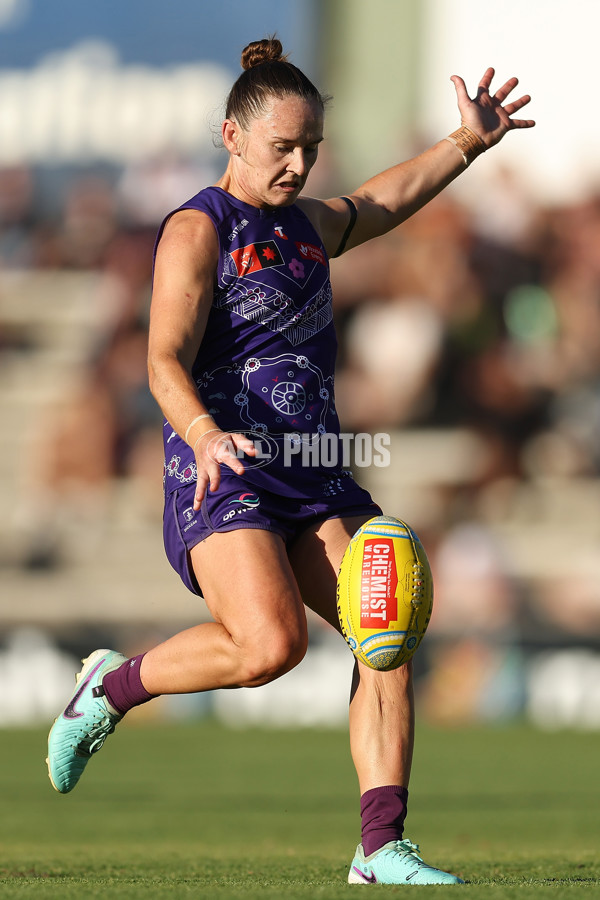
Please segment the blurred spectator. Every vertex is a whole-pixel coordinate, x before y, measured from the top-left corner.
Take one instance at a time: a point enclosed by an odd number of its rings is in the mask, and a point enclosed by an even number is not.
[[[191,161],[172,154],[137,162],[124,169],[117,188],[120,207],[125,220],[132,226],[151,228],[155,231],[165,215],[193,196],[205,185],[214,182],[219,174],[214,166],[195,164]]]
[[[101,177],[89,176],[83,179],[77,179],[68,188],[59,235],[62,253],[63,264],[68,267],[95,269],[103,265],[106,249],[117,231],[116,208],[116,199],[111,184]]]
[[[512,717],[520,712],[523,704],[522,667],[519,651],[519,593],[503,550],[489,528],[474,521],[465,521],[447,529],[434,553],[435,603],[428,637],[430,669],[420,686],[421,698],[426,715],[432,720],[446,724],[455,724],[482,719],[495,720]]]
[[[34,198],[34,183],[33,174],[30,169],[24,166],[17,166],[0,170],[0,267],[22,268],[31,266],[33,253],[32,244],[32,234],[35,223]]]

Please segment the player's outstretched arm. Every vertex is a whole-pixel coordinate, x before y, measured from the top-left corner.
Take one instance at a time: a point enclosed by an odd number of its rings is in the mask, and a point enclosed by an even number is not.
[[[458,74],[451,77],[455,88],[461,120],[459,129],[422,153],[371,178],[349,195],[357,208],[358,214],[355,226],[346,244],[347,250],[391,230],[420,209],[463,172],[474,158],[499,142],[509,130],[533,128],[535,121],[515,116],[530,102],[530,96],[525,94],[514,100],[507,99],[519,83],[516,77],[510,78],[492,94],[491,84],[495,73],[491,67],[484,72],[473,97],[469,96],[464,80]],[[307,201],[307,213],[315,220],[328,250],[336,247],[348,218],[348,211],[344,201],[337,198],[320,204],[320,208],[309,205],[319,201]]]

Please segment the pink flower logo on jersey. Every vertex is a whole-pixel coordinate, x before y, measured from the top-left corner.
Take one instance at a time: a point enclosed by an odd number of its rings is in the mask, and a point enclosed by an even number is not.
[[[302,262],[295,258],[293,258],[288,265],[294,277],[298,279],[304,278],[305,274],[304,266]]]

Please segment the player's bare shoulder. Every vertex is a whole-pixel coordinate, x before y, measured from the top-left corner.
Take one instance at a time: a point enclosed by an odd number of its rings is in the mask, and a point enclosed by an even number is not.
[[[209,216],[204,212],[193,209],[182,209],[172,214],[166,222],[158,245],[156,258],[157,268],[166,261],[171,262],[193,261],[214,269],[217,264],[219,252],[219,242],[215,227]]]
[[[164,226],[159,244],[174,242],[199,243],[203,245],[219,245],[215,227],[209,216],[200,210],[192,209],[181,209],[173,213],[167,220]]]
[[[320,236],[327,253],[331,257],[335,254],[339,246],[350,219],[350,214],[347,202],[340,197],[325,200],[301,196],[295,203],[305,214]]]

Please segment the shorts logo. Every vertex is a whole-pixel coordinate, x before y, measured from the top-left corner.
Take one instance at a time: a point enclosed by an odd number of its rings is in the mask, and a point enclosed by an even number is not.
[[[235,498],[229,501],[229,504],[241,504],[246,507],[258,507],[260,504],[260,500],[256,494],[250,493],[243,493],[239,498]]]
[[[229,505],[234,504],[234,508],[225,513],[222,518],[222,522],[227,522],[239,515],[248,512],[248,510],[257,508],[260,504],[260,499],[255,493],[245,492],[237,498],[234,498],[229,501]]]
[[[193,507],[189,507],[183,511],[183,518],[184,518],[186,522],[191,522],[194,517],[194,512]]]

